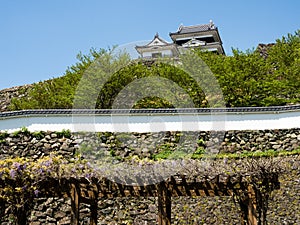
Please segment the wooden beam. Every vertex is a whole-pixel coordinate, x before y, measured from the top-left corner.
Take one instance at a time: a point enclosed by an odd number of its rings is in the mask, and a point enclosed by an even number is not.
[[[160,182],[162,183],[158,184],[158,225],[171,225],[171,196],[169,192],[165,182]]]
[[[90,200],[90,214],[91,212],[90,219],[90,225],[97,225],[97,215],[98,203],[97,192],[94,190],[93,190],[89,192]]]
[[[253,189],[249,184],[248,187],[244,187],[246,191],[246,192],[243,199],[242,198],[240,202],[241,216],[241,225],[256,225],[258,224],[257,219],[256,200],[255,193]]]
[[[247,219],[248,225],[256,225],[258,224],[257,219],[256,200],[256,196],[254,191],[252,187],[252,186],[249,185],[248,188],[248,217]]]
[[[79,193],[80,193],[79,187],[73,183],[71,185],[71,225],[79,225],[79,211],[80,197]]]

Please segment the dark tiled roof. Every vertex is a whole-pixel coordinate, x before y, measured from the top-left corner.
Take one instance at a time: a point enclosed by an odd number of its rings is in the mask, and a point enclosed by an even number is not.
[[[190,33],[206,31],[211,30],[217,29],[216,28],[213,23],[209,23],[209,24],[196,25],[192,26],[183,26],[181,25],[178,30],[179,31],[172,33],[175,34],[179,34]]]
[[[159,36],[157,32],[156,34],[152,40],[148,43],[142,46],[136,46],[136,48],[146,48],[150,46],[151,47],[158,47],[167,46],[174,45],[173,43],[169,43],[160,37]],[[155,39],[157,39],[162,43],[158,45],[152,45],[150,44],[154,43]]]

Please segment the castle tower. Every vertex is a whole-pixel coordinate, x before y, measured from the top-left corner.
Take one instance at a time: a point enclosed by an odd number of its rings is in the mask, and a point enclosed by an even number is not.
[[[223,48],[221,39],[219,34],[218,29],[211,20],[208,24],[204,24],[191,26],[186,26],[180,25],[177,31],[172,33],[173,32],[169,33],[170,36],[173,41],[173,43],[184,48],[200,48],[204,50],[215,52],[219,54],[224,54],[225,56],[225,52]]]
[[[169,43],[161,38],[160,38],[158,34],[156,34],[153,39],[153,40],[148,43],[148,44],[141,46],[136,46],[135,48],[142,58],[149,58],[168,57],[174,57],[178,56],[178,50],[175,44],[173,43]]]

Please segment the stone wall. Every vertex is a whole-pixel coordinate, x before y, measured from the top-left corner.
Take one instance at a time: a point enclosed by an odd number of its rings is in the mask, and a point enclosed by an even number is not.
[[[228,131],[221,135],[215,133],[205,132],[193,132],[192,137],[197,137],[196,139],[188,140],[181,140],[185,138],[180,132],[141,133],[112,133],[108,132],[98,133],[76,133],[71,135],[68,131],[62,132],[43,132],[45,131],[31,133],[26,130],[22,132],[22,130],[12,133],[0,133],[0,159],[17,156],[37,158],[48,154],[54,151],[66,157],[72,156],[75,152],[79,150],[88,154],[98,153],[109,154],[115,156],[119,159],[130,157],[135,155],[141,158],[150,157],[160,152],[165,147],[176,150],[178,146],[184,145],[191,148],[194,152],[198,146],[206,149],[213,146],[221,153],[241,153],[245,151],[249,151],[253,152],[269,150],[284,150],[291,151],[299,148],[300,144],[300,129],[285,129],[283,130],[238,131]]]
[[[47,155],[48,155],[52,152],[56,152],[61,155],[65,157],[70,157],[75,154],[76,148],[76,140],[68,134],[61,132],[38,132],[32,133],[25,131],[18,131],[13,133],[0,133],[0,159],[15,157],[30,157],[34,159]]]
[[[22,86],[18,86],[1,90],[0,91],[0,112],[8,111],[8,107],[10,106],[12,98],[19,98],[24,96],[29,87],[33,86],[31,85],[26,85]]]
[[[280,130],[269,130],[247,131],[230,131],[226,132],[225,137],[222,143],[221,152],[232,152],[253,151],[251,152],[257,151],[261,151],[274,149],[275,150],[285,150],[290,151],[298,148],[300,143],[300,129],[284,129]]]
[[[166,144],[170,147],[178,145],[179,132],[156,133],[152,134],[148,133],[117,133],[100,133],[94,134],[78,133],[71,135],[67,132],[42,132],[30,133],[25,130],[9,134],[0,133],[0,155],[1,159],[20,156],[37,158],[55,151],[67,157],[73,157],[76,152],[80,151],[80,147],[85,150],[99,152],[100,150],[106,154],[112,154],[118,159],[135,155],[142,157],[148,157],[152,154],[156,154],[158,150],[154,147]],[[205,147],[216,143],[220,144],[222,152],[262,151],[271,149],[278,150],[290,150],[297,149],[300,144],[300,129],[286,130],[244,131],[228,131],[223,138],[217,136],[211,137],[208,132],[198,132],[199,137],[197,144],[191,143],[195,148],[200,146]],[[180,197],[172,199],[172,224],[239,224],[239,207],[235,205],[230,197]],[[156,224],[157,208],[156,198],[117,198],[115,199],[103,199],[98,202],[98,224]],[[300,187],[299,160],[297,156],[290,158],[291,164],[291,170],[285,175],[281,177],[281,189],[274,191],[270,204],[270,208],[268,214],[269,224],[300,224],[300,195],[298,191]],[[37,225],[48,224],[70,224],[70,200],[62,198],[40,198],[35,200],[35,206],[30,218],[31,224]],[[81,209],[81,224],[88,224],[89,208],[82,204]],[[8,214],[5,218],[0,218],[0,224],[13,224]],[[154,145],[151,152],[147,151],[147,146]]]

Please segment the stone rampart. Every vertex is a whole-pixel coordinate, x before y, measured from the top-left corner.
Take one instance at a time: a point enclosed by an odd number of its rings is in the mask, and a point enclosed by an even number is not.
[[[42,132],[30,133],[25,130],[8,134],[0,133],[0,155],[1,159],[18,156],[36,158],[55,152],[69,158],[73,158],[78,151],[100,151],[113,156],[118,160],[136,155],[141,158],[146,157],[151,157],[163,150],[154,146],[167,146],[171,148],[178,146],[178,132],[155,133],[101,133],[93,134],[81,133],[71,134],[67,131],[61,132]],[[248,151],[254,152],[274,149],[275,151],[284,150],[291,151],[299,148],[300,142],[300,129],[284,130],[244,131],[227,131],[224,137],[210,137],[209,132],[198,132],[199,137],[197,143],[189,143],[196,148],[202,147],[206,148],[216,143],[220,144],[220,151],[234,153]],[[237,207],[230,197],[177,197],[172,200],[172,218],[173,224],[239,224],[240,220]],[[157,199],[152,197],[146,198],[130,198],[103,199],[98,202],[98,224],[156,224],[157,211]],[[273,192],[268,213],[269,224],[300,224],[300,196],[298,192],[300,187],[299,160],[297,156],[292,156],[290,172],[280,178],[282,188]],[[31,224],[37,225],[42,224],[70,224],[70,200],[62,198],[37,198],[35,206],[30,218]],[[82,219],[81,224],[88,224],[89,208],[83,204],[80,213]],[[13,224],[8,214],[4,218],[0,218],[1,224]],[[147,150],[150,145],[152,151]]]

